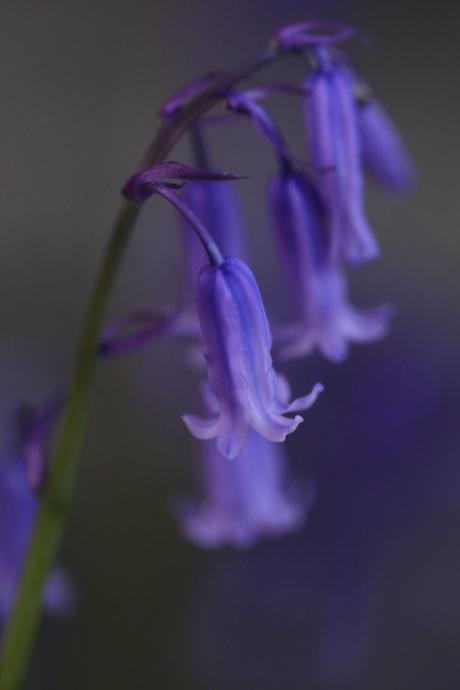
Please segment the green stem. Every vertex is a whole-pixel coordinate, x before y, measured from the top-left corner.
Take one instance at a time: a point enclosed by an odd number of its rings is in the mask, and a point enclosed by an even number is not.
[[[107,304],[118,267],[140,209],[139,205],[125,200],[117,216],[104,260],[90,300],[79,347],[74,375],[48,481],[41,498],[38,514],[24,566],[16,603],[6,630],[0,661],[0,690],[19,690],[25,678],[40,620],[43,589],[49,572],[54,562],[64,530],[71,503],[80,449],[82,443],[89,404],[93,375],[97,359],[97,347]],[[185,130],[220,100],[231,87],[277,57],[277,52],[270,49],[237,72],[227,75],[193,99],[171,120],[163,123],[145,159],[146,166],[162,161]]]
[[[20,688],[24,678],[38,627],[42,605],[42,594],[44,583],[54,560],[62,535],[72,496],[77,462],[87,414],[91,383],[95,366],[98,341],[106,305],[122,254],[140,207],[130,202],[125,202],[118,215],[102,268],[91,298],[79,349],[74,377],[49,480],[44,490],[33,536],[24,569],[16,606],[11,618],[4,643],[0,669],[0,690],[16,690]]]

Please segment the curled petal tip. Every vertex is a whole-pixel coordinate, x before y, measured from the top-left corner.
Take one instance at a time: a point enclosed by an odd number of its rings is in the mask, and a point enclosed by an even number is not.
[[[316,383],[315,383],[312,390],[310,394],[310,398],[312,399],[312,403],[314,403],[321,393],[323,393],[325,389],[325,387],[322,383],[318,382]]]
[[[324,386],[320,383],[316,383],[313,387],[311,391],[308,395],[298,398],[291,403],[288,408],[288,412],[302,411],[311,408],[314,404],[319,396],[324,390]]]
[[[297,429],[297,428],[304,420],[302,416],[298,415],[296,415],[293,419],[293,431]]]
[[[218,418],[216,417],[206,420],[198,417],[192,414],[185,414],[181,416],[183,421],[192,435],[201,440],[208,440],[214,437],[217,432]]]

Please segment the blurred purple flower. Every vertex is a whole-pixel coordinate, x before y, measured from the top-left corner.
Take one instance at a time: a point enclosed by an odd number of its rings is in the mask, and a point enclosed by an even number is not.
[[[205,420],[189,415],[184,415],[183,419],[193,435],[203,440],[217,437],[217,445],[221,453],[229,458],[235,458],[245,446],[250,426],[269,441],[282,442],[303,420],[298,414],[292,419],[285,417],[286,413],[307,409],[313,404],[322,387],[318,383],[308,395],[288,403],[288,392],[280,376],[274,371],[270,353],[272,341],[268,322],[257,283],[249,267],[242,261],[233,257],[227,257],[221,264],[205,266],[199,276],[197,295],[197,306],[204,342],[204,355],[207,362],[210,387],[218,402],[219,413]]]
[[[391,191],[397,193],[405,192],[414,182],[416,175],[414,166],[401,136],[379,103],[372,99],[366,99],[358,105],[358,122],[362,160],[369,174],[379,183]]]
[[[283,446],[265,440],[257,432],[250,430],[246,444],[240,455],[232,460],[224,459],[218,449],[214,440],[202,442],[203,499],[199,501],[188,501],[183,504],[180,516],[184,531],[190,540],[207,549],[230,544],[240,548],[250,547],[261,537],[276,536],[292,532],[301,526],[314,498],[314,490],[310,487],[303,491],[294,486],[288,479],[288,460]],[[207,388],[204,396],[210,412],[215,414],[219,411],[214,397]]]
[[[26,462],[23,452],[14,452],[0,458],[0,621],[4,622],[8,615],[13,604],[24,558],[36,515],[38,504],[37,498],[29,486]],[[46,609],[54,614],[64,614],[72,607],[74,598],[72,588],[60,567],[54,569],[45,588],[44,597]]]
[[[325,206],[331,228],[332,250],[352,264],[375,258],[378,254],[378,246],[366,218],[363,205],[363,188],[357,116],[353,80],[346,65],[334,63],[325,49],[318,49],[316,64],[306,79],[306,114],[311,160],[316,172],[318,188]]]
[[[324,216],[324,210],[314,187],[306,176],[298,172],[285,170],[271,177],[269,185],[269,203],[281,259],[299,312],[299,322],[283,331],[283,338],[288,341],[281,353],[286,357],[299,357],[308,354],[317,347],[323,355],[333,361],[342,361],[348,353],[348,342],[368,342],[380,339],[386,334],[392,309],[384,305],[371,310],[361,311],[353,307],[348,301],[345,277],[339,262],[329,251],[329,235]]]

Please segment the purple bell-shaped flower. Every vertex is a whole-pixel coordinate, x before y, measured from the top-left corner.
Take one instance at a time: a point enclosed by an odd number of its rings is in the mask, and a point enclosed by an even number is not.
[[[348,353],[349,342],[368,342],[380,339],[386,334],[391,310],[388,306],[383,305],[374,309],[361,311],[352,306],[348,299],[344,273],[337,258],[331,255],[329,233],[322,204],[314,187],[306,176],[298,172],[285,170],[274,175],[269,182],[269,203],[279,252],[298,311],[298,322],[284,330],[281,335],[285,342],[281,354],[287,358],[305,356],[316,348],[326,357],[333,361],[342,361]]]
[[[313,404],[322,387],[318,383],[309,395],[289,402],[280,376],[274,371],[270,352],[272,340],[267,318],[258,286],[252,272],[244,262],[233,257],[228,257],[222,262],[204,267],[200,273],[197,292],[197,306],[204,342],[204,356],[207,362],[210,387],[217,400],[219,412],[205,421],[192,415],[184,415],[183,419],[194,436],[201,439],[217,438],[217,445],[221,453],[229,458],[235,458],[245,446],[250,426],[268,441],[281,442],[303,421],[300,415],[290,418],[285,414],[307,409]]]
[[[349,70],[345,65],[335,63],[325,49],[318,49],[316,53],[317,59],[315,68],[309,74],[306,81],[306,115],[311,161],[315,169],[317,185],[326,210],[330,226],[333,252],[343,257],[347,262],[356,263],[375,258],[378,254],[378,247],[372,231],[368,224],[364,209],[363,194],[363,182],[356,103],[353,80]]]

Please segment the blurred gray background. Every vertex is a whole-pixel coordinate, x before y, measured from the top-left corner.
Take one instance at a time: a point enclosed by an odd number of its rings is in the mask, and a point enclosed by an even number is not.
[[[328,391],[289,445],[299,477],[305,472],[318,482],[318,499],[309,524],[299,535],[261,545],[250,552],[203,552],[184,541],[172,517],[173,500],[193,489],[195,445],[178,418],[184,410],[196,409],[195,378],[186,369],[181,348],[158,344],[129,357],[100,366],[75,503],[62,554],[79,590],[80,604],[73,620],[44,623],[29,688],[53,690],[152,688],[187,690],[344,690],[454,690],[460,686],[460,597],[459,332],[458,233],[459,11],[457,3],[269,0],[131,1],[1,0],[0,45],[1,332],[0,353],[2,420],[24,398],[38,403],[68,381],[87,299],[119,200],[118,189],[133,171],[154,131],[159,104],[176,88],[205,70],[236,66],[258,50],[277,26],[309,18],[334,19],[355,23],[370,40],[351,49],[366,76],[404,134],[420,172],[417,190],[397,202],[370,188],[367,207],[383,249],[381,261],[358,270],[352,277],[354,301],[365,306],[389,300],[399,309],[390,337],[383,343],[355,350],[340,368],[314,358],[288,369],[296,382],[323,379]],[[158,200],[146,209],[127,253],[110,308],[110,314],[177,301],[178,237],[174,215]],[[245,123],[213,132],[217,163],[252,178],[241,185],[258,277],[275,314],[283,314],[285,299],[275,280],[263,199],[264,180],[273,165],[270,153]],[[272,108],[300,155],[304,155],[300,112],[277,102]],[[302,65],[294,61],[267,74],[302,79]],[[185,157],[189,151],[182,145],[173,157]]]

